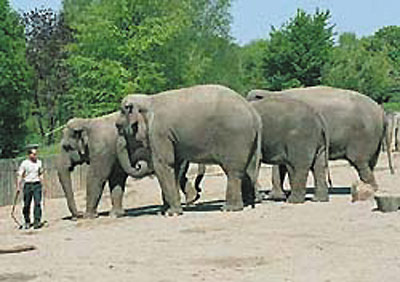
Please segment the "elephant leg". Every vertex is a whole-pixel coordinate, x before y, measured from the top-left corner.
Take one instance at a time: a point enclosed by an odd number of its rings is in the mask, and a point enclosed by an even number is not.
[[[258,195],[258,191],[256,186],[252,184],[252,182],[250,178],[249,178],[246,174],[242,180],[241,187],[242,199],[244,206],[246,206],[251,205],[254,209],[256,201],[257,203],[261,202],[260,198],[262,197]]]
[[[122,202],[124,191],[124,189],[119,185],[115,185],[110,192],[111,194],[111,198],[112,208],[110,212],[110,216],[115,218],[120,217],[124,215],[124,210],[122,207]]]
[[[97,208],[101,198],[104,188],[106,181],[111,178],[112,173],[112,169],[115,163],[111,161],[105,156],[94,156],[90,159],[90,163],[87,175],[86,185],[87,187],[86,195],[87,193],[86,202],[86,212],[84,217],[89,218],[93,218],[97,217]]]
[[[286,199],[286,195],[283,191],[283,184],[287,171],[287,169],[285,165],[274,165],[272,168],[272,185],[273,183],[272,189],[268,196],[269,201],[270,200],[279,201],[285,201]]]
[[[363,162],[364,163],[359,162],[361,163],[355,163],[353,164],[359,175],[361,181],[372,186],[373,190],[376,191],[378,190],[378,186],[375,179],[373,172],[368,164]]]
[[[94,218],[98,217],[97,210],[98,205],[104,189],[105,184],[105,180],[101,179],[99,180],[95,179],[97,180],[92,180],[92,182],[87,184],[87,194],[86,199],[87,197],[86,206],[86,211],[84,217],[87,218]]]
[[[111,198],[112,208],[110,214],[110,216],[115,218],[120,217],[124,215],[124,211],[122,203],[125,189],[126,178],[127,178],[126,174],[125,174],[121,172],[116,172],[118,173],[113,173],[112,177],[110,178],[109,183]]]
[[[160,186],[162,190],[162,194],[165,201],[163,202],[168,205],[168,209],[166,211],[166,215],[178,215],[182,214],[182,208],[180,203],[180,199],[178,179],[178,171],[164,162],[159,160],[154,161],[154,169],[156,173]]]
[[[243,206],[242,191],[242,180],[243,176],[236,173],[230,172],[229,171],[225,174],[227,174],[227,182],[226,197],[226,201],[225,205],[223,209],[225,211],[238,211],[243,210],[244,204]]]
[[[187,161],[183,161],[179,169],[178,177],[180,185],[180,187],[185,196],[186,200],[186,204],[189,205],[193,203],[197,200],[199,199],[200,195],[197,190],[188,179],[186,176],[186,174],[189,168],[189,162]]]
[[[313,177],[314,177],[315,186],[315,190],[314,194],[313,201],[320,202],[328,202],[329,200],[329,193],[328,186],[326,180],[326,174],[327,170],[326,163],[326,158],[325,153],[323,153],[318,155],[312,168]]]
[[[303,166],[301,168],[300,166],[295,168],[289,167],[288,166],[289,177],[291,188],[291,193],[288,199],[289,204],[290,203],[304,203],[305,201],[306,188],[306,184],[308,173],[308,169]]]

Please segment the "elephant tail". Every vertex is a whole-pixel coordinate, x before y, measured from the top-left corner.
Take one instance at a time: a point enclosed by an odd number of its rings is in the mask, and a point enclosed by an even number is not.
[[[258,125],[255,138],[254,139],[251,152],[252,152],[251,156],[249,159],[246,172],[251,181],[252,186],[256,185],[257,180],[261,163],[262,153],[261,149],[262,147],[262,127],[261,118],[257,115],[256,114],[257,119],[257,123]]]
[[[325,163],[326,165],[328,182],[331,189],[333,187],[331,175],[329,167],[329,163],[330,143],[330,136],[328,130],[327,123],[324,117],[320,113],[316,113],[319,117],[322,124],[322,133],[325,145]]]

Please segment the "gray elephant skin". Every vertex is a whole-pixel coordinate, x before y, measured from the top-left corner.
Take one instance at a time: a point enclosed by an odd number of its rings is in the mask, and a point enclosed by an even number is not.
[[[398,112],[385,112],[385,120],[387,124],[386,137],[389,141],[389,150],[393,151],[399,151],[400,147],[399,145],[400,143],[400,113]],[[382,151],[386,151],[388,146],[386,146],[386,143],[383,143],[384,146],[382,146]]]
[[[82,214],[78,211],[75,203],[71,179],[71,173],[75,166],[85,163],[89,165],[87,175],[86,186],[86,217],[95,217],[98,205],[106,182],[108,181],[111,193],[112,207],[111,215],[115,216],[119,216],[123,214],[122,203],[122,198],[125,187],[126,179],[128,175],[125,170],[129,171],[130,166],[123,169],[118,160],[116,148],[116,144],[118,133],[115,127],[115,123],[119,115],[117,112],[103,117],[88,119],[76,118],[69,120],[64,130],[61,145],[61,152],[57,162],[58,176],[66,197],[68,207],[73,217],[77,217]],[[145,150],[137,151],[137,160],[149,158],[149,154]],[[119,155],[124,158],[129,156],[128,152]],[[136,177],[145,176],[146,174],[141,175],[137,173]],[[126,163],[126,160],[121,163]]]
[[[385,139],[385,121],[383,109],[378,104],[368,97],[357,92],[329,87],[321,86],[315,87],[300,88],[274,92],[262,90],[253,90],[248,93],[247,100],[251,101],[270,97],[276,95],[283,95],[306,103],[321,113],[326,122],[330,140],[329,149],[329,160],[345,159],[349,161],[352,166],[356,169],[361,180],[365,183],[370,184],[376,191],[378,187],[374,176],[373,170],[376,165],[380,151],[381,142]],[[278,198],[282,195],[282,182],[275,179],[272,194]],[[315,181],[320,183],[327,180],[324,177],[314,174]],[[393,174],[393,169],[391,163],[391,156],[389,151],[388,155],[390,168]]]
[[[122,200],[125,187],[125,183],[128,175],[138,179],[148,175],[153,174],[153,170],[146,165],[150,163],[150,152],[139,142],[131,143],[134,149],[133,154],[124,147],[117,147],[118,133],[115,124],[119,116],[119,112],[111,114],[96,118],[88,119],[76,118],[69,120],[63,132],[61,144],[61,153],[57,161],[58,176],[66,197],[68,207],[71,213],[73,218],[80,217],[82,213],[78,212],[74,198],[71,179],[71,173],[75,166],[86,163],[88,165],[86,194],[86,217],[92,218],[96,216],[97,207],[103,191],[105,183],[108,182],[111,194],[112,205],[111,216],[121,216],[124,212],[122,205]],[[186,195],[186,200],[190,202],[194,201],[198,197],[197,193],[187,180],[185,175],[187,170],[187,164],[180,173],[180,182]],[[199,168],[198,183],[205,172]],[[131,166],[136,167],[134,171]]]
[[[302,203],[305,201],[306,189],[306,183],[309,170],[312,170],[318,177],[318,179],[325,179],[328,164],[329,144],[329,136],[327,130],[325,121],[321,114],[305,103],[291,98],[276,95],[273,97],[251,102],[250,103],[257,111],[261,118],[263,127],[262,142],[262,162],[270,164],[279,165],[280,173],[283,174],[288,172],[292,190],[287,202],[292,203]],[[328,188],[325,181],[316,182],[316,191],[314,197],[314,201],[328,201]]]
[[[158,179],[167,206],[166,215],[176,215],[182,213],[178,184],[179,167],[186,161],[203,164],[216,164],[221,166],[227,176],[226,202],[223,210],[230,211],[242,210],[244,206],[243,200],[254,202],[254,187],[258,174],[261,156],[261,134],[262,128],[260,117],[245,99],[231,89],[216,85],[200,85],[192,87],[168,91],[149,96],[145,95],[130,95],[124,98],[121,104],[121,116],[117,126],[139,141],[143,142],[144,146],[150,149],[152,158],[152,166]]]

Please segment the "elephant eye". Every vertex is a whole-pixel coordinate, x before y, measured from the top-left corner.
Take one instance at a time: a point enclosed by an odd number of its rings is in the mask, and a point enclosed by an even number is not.
[[[128,114],[132,114],[133,110],[133,105],[131,104],[126,104],[125,107],[126,111],[127,109]]]
[[[131,127],[134,133],[135,131],[135,134],[138,130],[138,122],[135,122],[135,123],[131,125]]]
[[[73,149],[71,145],[69,144],[63,144],[62,146],[65,151],[71,151]]]
[[[80,131],[74,131],[73,136],[73,137],[77,139],[81,138],[82,132]]]

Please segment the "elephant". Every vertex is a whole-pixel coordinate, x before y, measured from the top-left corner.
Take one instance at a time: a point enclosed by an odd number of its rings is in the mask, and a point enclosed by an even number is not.
[[[400,151],[400,114],[399,112],[395,112],[394,115],[394,133],[393,131],[394,137],[394,150],[396,151]]]
[[[276,95],[280,95],[293,98],[306,103],[321,113],[325,120],[330,138],[329,149],[329,160],[346,159],[356,169],[362,182],[370,184],[376,192],[378,188],[373,172],[379,156],[381,144],[383,140],[388,141],[385,137],[386,125],[384,118],[384,111],[378,104],[368,97],[364,95],[354,91],[324,86],[317,86],[313,87],[297,88],[274,92],[263,90],[253,90],[248,93],[247,98],[248,101],[258,100]],[[274,167],[273,180],[274,184],[270,196],[271,199],[280,199],[285,198],[282,188],[282,183],[284,178],[284,174],[278,175],[276,166]],[[327,180],[314,173],[314,178],[317,183],[321,183]],[[388,152],[389,165],[392,173],[394,173],[392,164],[390,150]]]
[[[227,177],[226,200],[223,211],[238,211],[243,210],[245,203],[254,205],[255,197],[255,184],[259,171],[261,156],[261,142],[262,124],[259,116],[253,107],[241,96],[234,91],[226,87],[218,85],[199,85],[191,87],[167,91],[154,95],[129,95],[122,100],[121,107],[121,115],[116,125],[119,130],[121,147],[129,145],[126,136],[132,136],[151,151],[151,162],[160,185],[165,202],[165,215],[182,215],[182,210],[179,198],[178,187],[179,168],[186,161],[202,164],[217,164],[222,168]]]
[[[310,169],[321,179],[325,179],[328,166],[329,144],[329,136],[327,129],[326,122],[320,113],[304,102],[284,96],[275,96],[249,103],[254,107],[261,117],[263,129],[262,138],[262,162],[269,164],[278,165],[281,174],[288,172],[292,190],[288,200],[289,203],[301,203],[305,202],[307,176]],[[316,187],[316,189],[313,200],[321,202],[329,200],[328,187],[325,181],[318,181]]]
[[[398,151],[400,150],[400,129],[399,131],[400,125],[400,113],[398,112],[385,112],[385,120],[387,124],[386,137],[388,138],[391,150]],[[382,150],[385,151],[387,150],[386,146],[382,146]],[[385,145],[385,143],[382,144]]]
[[[88,164],[87,180],[86,194],[87,193],[86,211],[85,216],[89,218],[93,218],[97,216],[97,207],[100,200],[105,183],[108,182],[111,194],[112,208],[110,215],[116,217],[123,215],[122,200],[126,180],[129,175],[136,178],[141,178],[145,176],[150,175],[154,172],[151,167],[147,167],[150,157],[150,152],[138,142],[134,146],[138,148],[132,153],[128,151],[118,150],[117,143],[118,132],[115,124],[119,116],[119,112],[115,112],[111,114],[96,118],[87,118],[89,119],[76,118],[69,120],[64,128],[61,143],[61,152],[57,160],[57,168],[59,180],[66,197],[68,207],[73,219],[84,215],[77,210],[72,187],[71,177],[71,173],[76,166],[84,163]],[[195,201],[198,196],[198,192],[187,182],[186,174],[188,163],[180,172],[180,181],[182,189],[185,193],[187,202]],[[196,190],[199,190],[198,184],[204,174],[200,167]],[[137,169],[133,170],[130,164],[131,162]]]
[[[385,116],[386,130],[386,137],[389,141],[387,147],[384,141],[382,144],[382,151],[387,151],[388,149],[392,151],[393,151],[393,146],[396,146],[396,140],[392,140],[396,137],[397,130],[396,129],[397,121],[396,114],[397,113],[384,111]]]

